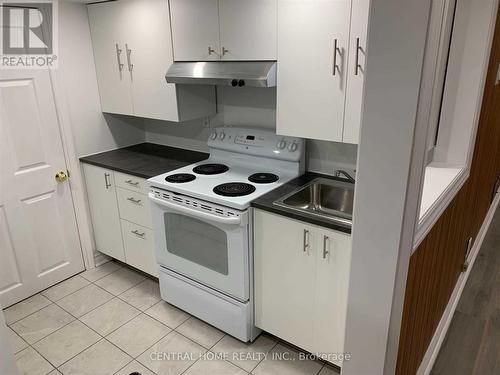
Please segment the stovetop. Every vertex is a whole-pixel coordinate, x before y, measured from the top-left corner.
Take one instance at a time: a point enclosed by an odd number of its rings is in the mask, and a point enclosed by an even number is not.
[[[218,160],[209,159],[152,178],[148,180],[151,185],[158,188],[192,197],[242,210],[247,208],[252,200],[267,193],[272,190],[297,177],[297,173],[267,169],[263,166],[257,170],[257,166]],[[229,189],[231,195],[223,195],[215,188],[222,184],[236,183],[249,185],[253,187],[245,190],[246,192],[254,190],[246,195],[238,196],[232,196],[234,189]],[[220,163],[228,166],[229,168],[226,172],[210,175],[198,174],[192,171],[195,168],[206,163]],[[257,173],[270,173],[278,176],[278,180],[268,183],[258,183],[250,181],[249,177]],[[180,183],[178,182],[170,182],[164,179],[176,174],[188,174],[196,177],[190,181]]]
[[[251,201],[282,185],[301,174],[304,168],[305,145],[303,139],[277,135],[272,132],[261,129],[237,128],[215,128],[209,137],[208,144],[211,153],[209,159],[192,164],[152,178],[148,180],[151,186],[157,188],[214,203],[241,210],[248,208]]]

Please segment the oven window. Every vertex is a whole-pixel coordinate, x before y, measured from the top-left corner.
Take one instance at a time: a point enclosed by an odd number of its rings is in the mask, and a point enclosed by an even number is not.
[[[167,251],[172,254],[176,255],[199,265],[210,269],[221,274],[228,275],[228,254],[227,237],[226,232],[212,225],[191,217],[183,215],[171,213],[165,213],[164,221],[166,233]]]

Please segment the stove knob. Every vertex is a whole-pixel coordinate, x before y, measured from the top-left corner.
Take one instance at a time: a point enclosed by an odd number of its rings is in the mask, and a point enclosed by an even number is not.
[[[286,148],[287,144],[285,140],[282,140],[278,142],[277,147],[278,149],[282,150]]]
[[[217,131],[216,133],[215,131],[211,133],[210,138],[211,140],[215,140],[217,137]]]
[[[225,134],[224,132],[220,132],[218,138],[219,136],[219,140],[221,141],[225,139]]]
[[[297,150],[298,146],[299,145],[295,142],[293,142],[289,145],[288,150],[291,152],[295,152]]]

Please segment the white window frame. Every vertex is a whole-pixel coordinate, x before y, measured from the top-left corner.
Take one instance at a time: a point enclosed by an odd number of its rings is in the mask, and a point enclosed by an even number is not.
[[[498,0],[486,0],[479,2],[472,0],[433,0],[427,43],[419,105],[419,115],[427,119],[427,151],[420,191],[419,219],[415,228],[414,251],[439,218],[469,177],[487,70],[496,17]],[[448,38],[452,27],[451,44]],[[438,126],[437,142],[434,142]]]

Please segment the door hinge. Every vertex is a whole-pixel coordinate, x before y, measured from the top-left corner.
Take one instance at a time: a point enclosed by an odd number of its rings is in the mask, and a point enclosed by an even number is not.
[[[462,272],[466,272],[470,264],[470,262],[469,258],[472,247],[473,239],[473,237],[469,237],[466,243],[465,261],[464,262],[462,269]]]

